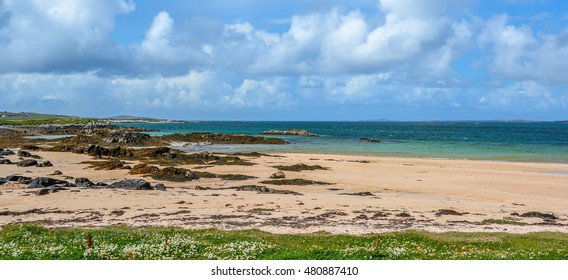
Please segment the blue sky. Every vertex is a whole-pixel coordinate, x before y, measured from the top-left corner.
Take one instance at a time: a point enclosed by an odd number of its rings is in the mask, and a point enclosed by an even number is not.
[[[406,120],[468,120],[517,119],[550,120],[568,119],[568,2],[559,0],[511,0],[489,1],[463,0],[358,0],[344,1],[304,0],[282,1],[240,0],[229,1],[67,0],[38,1],[0,0],[0,110],[52,113],[97,117],[128,115],[191,120],[356,120],[379,119]]]

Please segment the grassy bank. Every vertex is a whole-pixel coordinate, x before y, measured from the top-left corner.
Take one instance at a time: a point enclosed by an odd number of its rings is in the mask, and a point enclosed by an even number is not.
[[[47,229],[41,226],[27,224],[4,226],[0,231],[0,259],[213,259],[359,259],[363,260],[374,259],[541,259],[568,259],[568,234],[554,233],[539,233],[520,235],[500,233],[441,233],[407,232],[393,233],[369,236],[352,236],[321,234],[293,235],[275,235],[256,230],[242,231],[194,230],[155,227],[147,228],[113,227],[90,229]]]

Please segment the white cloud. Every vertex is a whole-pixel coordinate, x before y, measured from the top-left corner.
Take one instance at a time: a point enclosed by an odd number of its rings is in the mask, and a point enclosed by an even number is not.
[[[482,46],[488,45],[491,46],[493,55],[488,63],[489,69],[495,74],[503,78],[520,81],[534,80],[542,83],[553,84],[568,84],[568,76],[564,74],[568,72],[568,64],[564,62],[568,59],[568,29],[557,35],[547,35],[541,34],[535,35],[531,28],[525,25],[515,26],[508,23],[508,18],[505,14],[493,17],[486,22],[485,27],[479,36],[479,41]]]
[[[553,95],[548,88],[541,85],[533,81],[523,81],[519,82],[516,82],[508,86],[493,90],[490,92],[481,96],[478,101],[480,106],[495,109],[503,109],[515,111],[531,111],[533,110],[544,111],[560,105],[561,100]]]
[[[288,106],[292,103],[291,96],[282,89],[286,87],[286,83],[280,78],[274,78],[269,80],[259,80],[245,79],[240,86],[237,87],[231,95],[225,95],[222,102],[238,107],[251,107],[268,109],[269,108]]]
[[[101,66],[97,61],[106,61],[112,58],[116,51],[110,42],[109,35],[114,27],[114,18],[117,14],[128,13],[134,10],[134,4],[127,0],[116,0],[98,1],[94,0],[72,1],[59,0],[55,1],[26,1],[4,0],[0,12],[4,12],[9,15],[7,22],[0,35],[0,72],[26,71],[88,70]]]

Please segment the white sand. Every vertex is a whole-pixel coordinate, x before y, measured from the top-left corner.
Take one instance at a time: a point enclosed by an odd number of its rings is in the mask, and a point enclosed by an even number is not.
[[[284,233],[326,231],[336,233],[358,234],[411,229],[420,229],[432,231],[501,231],[514,232],[553,231],[568,232],[568,174],[560,173],[568,171],[568,164],[528,163],[431,159],[305,154],[289,154],[272,157],[246,158],[258,164],[251,166],[214,166],[205,170],[219,174],[241,174],[252,175],[259,178],[243,181],[229,181],[218,179],[203,179],[183,183],[161,182],[146,178],[152,184],[163,183],[168,187],[168,191],[139,191],[96,189],[75,189],[37,197],[26,186],[8,183],[0,187],[0,225],[18,222],[38,221],[54,227],[79,226],[102,226],[114,224],[145,225],[172,225],[192,228],[215,227],[225,229],[259,228],[266,231]],[[79,162],[93,159],[88,156],[69,153],[31,152],[53,162],[54,167],[18,167],[14,165],[0,165],[0,177],[17,174],[29,177],[45,176],[60,179],[64,176],[87,177],[92,181],[110,183],[128,178],[142,178],[138,175],[129,175],[128,170],[96,171]],[[263,185],[271,188],[297,191],[304,195],[263,194],[247,191],[223,190],[195,190],[196,186],[216,188],[256,184],[276,172],[275,165],[289,165],[299,163],[326,166],[331,170],[285,172],[288,178],[301,178],[332,183],[331,185],[289,186]],[[517,213],[521,214],[532,211],[553,214],[559,218],[552,223],[539,218],[526,218],[510,214]],[[515,221],[529,224],[523,226],[491,224],[483,221],[488,219]],[[464,215],[435,215],[441,209],[454,210]],[[339,195],[340,193],[371,192],[374,196]],[[51,175],[56,169],[64,173],[59,176]],[[14,162],[18,161],[17,156],[8,157]],[[29,214],[23,211],[38,209]],[[196,166],[182,166],[191,169]]]

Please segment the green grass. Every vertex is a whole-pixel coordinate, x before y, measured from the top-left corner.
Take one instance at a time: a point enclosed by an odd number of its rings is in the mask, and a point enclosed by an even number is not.
[[[568,259],[568,234],[554,233],[537,233],[520,235],[501,233],[447,233],[405,232],[381,234],[379,240],[378,235],[360,236],[333,235],[323,233],[299,235],[281,235],[271,234],[256,230],[238,231],[202,230],[190,230],[166,227],[135,228],[127,227],[112,227],[89,229],[72,228],[68,229],[48,229],[38,225],[23,224],[4,226],[0,231],[0,259],[212,259],[261,259],[265,260],[282,259],[307,259],[311,260],[330,259],[376,259],[516,259]],[[91,249],[87,241],[89,234],[92,238]]]
[[[54,124],[87,124],[93,121],[95,119],[83,118],[32,118],[30,119],[0,119],[0,125],[33,125]]]

